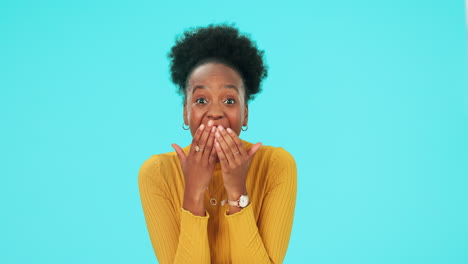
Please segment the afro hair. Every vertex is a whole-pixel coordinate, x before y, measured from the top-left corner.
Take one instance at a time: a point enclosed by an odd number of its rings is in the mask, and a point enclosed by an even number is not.
[[[210,25],[206,27],[193,28],[185,31],[183,35],[177,39],[168,56],[171,62],[170,68],[172,81],[178,86],[178,91],[185,96],[187,79],[192,70],[199,65],[209,62],[220,62],[234,69],[241,75],[245,88],[246,97],[246,102],[252,99],[261,89],[260,85],[262,80],[267,77],[267,67],[264,63],[263,58],[264,51],[258,49],[253,41],[246,36],[239,33],[238,29],[232,26],[231,25]]]

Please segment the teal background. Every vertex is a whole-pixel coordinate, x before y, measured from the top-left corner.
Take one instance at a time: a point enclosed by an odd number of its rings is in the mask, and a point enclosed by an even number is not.
[[[245,140],[283,147],[294,155],[298,168],[298,193],[294,226],[285,263],[426,263],[468,263],[468,105],[467,40],[464,1],[431,0],[357,1],[136,1],[41,1],[3,0],[0,4],[0,163],[0,263],[155,263],[140,203],[137,182],[138,167],[151,155],[171,151],[170,143],[189,144],[190,134],[182,129],[182,103],[169,79],[167,53],[178,35],[189,27],[221,22],[235,22],[242,32],[249,33],[265,53],[270,75],[263,84],[264,91],[250,105],[249,130],[241,135]]]

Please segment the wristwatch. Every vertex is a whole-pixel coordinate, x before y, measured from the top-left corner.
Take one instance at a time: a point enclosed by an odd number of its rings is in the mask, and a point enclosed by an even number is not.
[[[249,203],[249,199],[248,195],[241,195],[239,199],[234,201],[230,200],[228,200],[228,202],[230,206],[234,206],[242,208],[246,207]]]

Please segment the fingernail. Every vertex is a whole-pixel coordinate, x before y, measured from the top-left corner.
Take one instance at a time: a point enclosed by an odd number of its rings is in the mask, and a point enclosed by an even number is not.
[[[214,121],[210,120],[209,120],[207,124],[209,127],[213,125]]]
[[[229,128],[226,129],[228,133],[232,133],[232,130]]]
[[[199,128],[201,130],[203,130],[205,126],[204,124],[201,124]]]
[[[224,129],[222,126],[218,126],[218,130],[221,131],[225,130]]]
[[[212,133],[216,131],[216,127],[213,126],[211,130]]]

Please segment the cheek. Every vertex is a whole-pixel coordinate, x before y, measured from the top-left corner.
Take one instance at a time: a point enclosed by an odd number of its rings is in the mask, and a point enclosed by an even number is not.
[[[196,111],[196,110],[192,108],[187,111],[188,122],[192,136],[194,135],[201,124],[201,119],[202,113],[201,115],[200,111]]]
[[[199,125],[200,121],[201,121],[200,119],[202,118],[203,114],[201,111],[195,109],[191,109],[189,112],[189,121],[191,125]]]
[[[231,129],[236,130],[240,130],[240,129],[242,125],[243,118],[242,117],[242,113],[241,111],[237,111],[232,113],[231,112],[229,119],[231,125]]]

